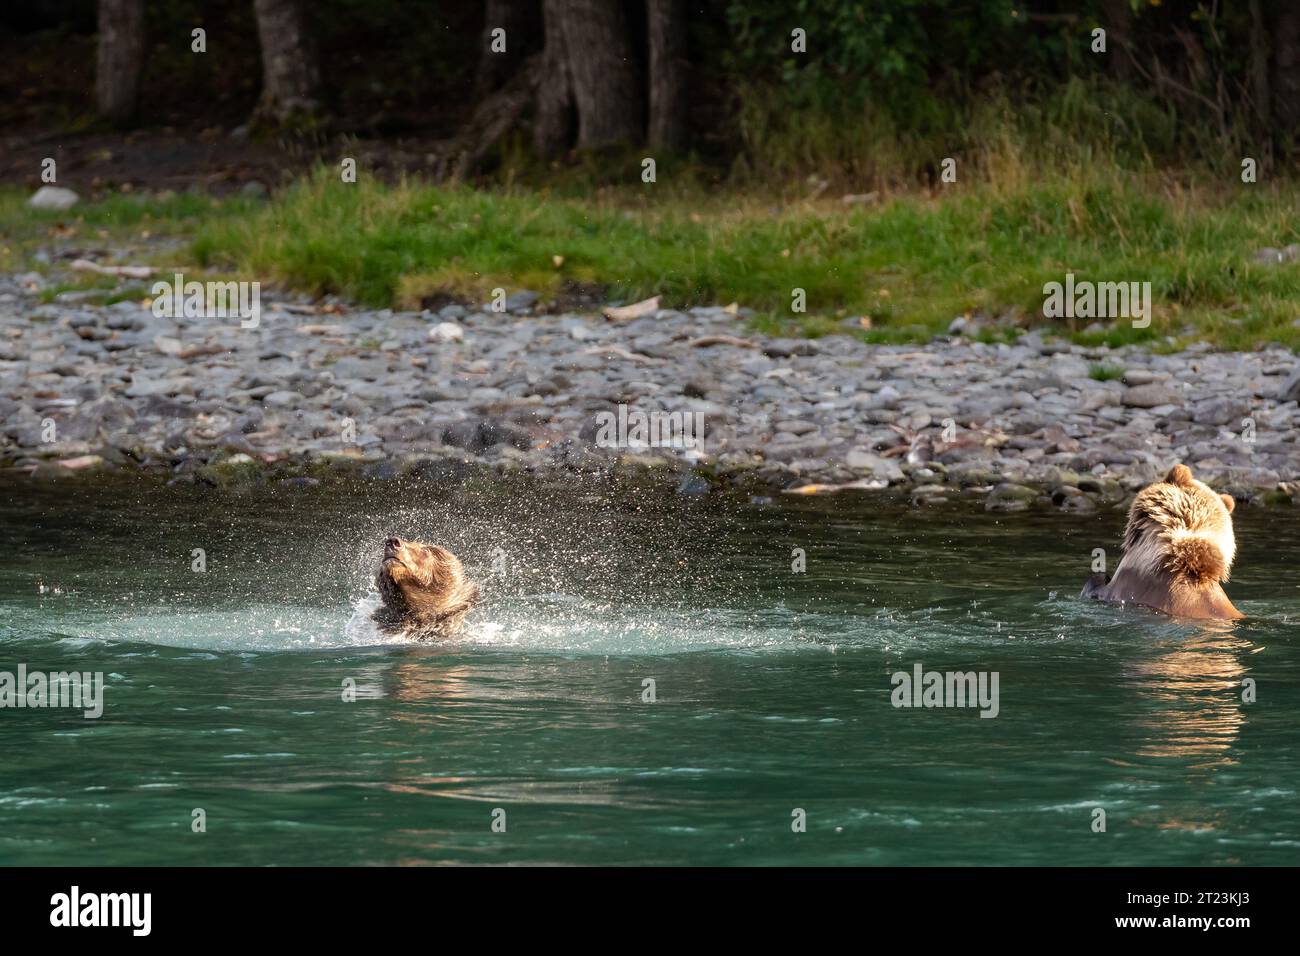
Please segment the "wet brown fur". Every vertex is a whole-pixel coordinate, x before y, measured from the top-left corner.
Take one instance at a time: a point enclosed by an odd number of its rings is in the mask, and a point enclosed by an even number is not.
[[[1244,617],[1231,603],[1221,585],[1227,581],[1236,549],[1231,517],[1236,503],[1231,496],[1215,494],[1207,485],[1194,479],[1189,467],[1175,464],[1163,481],[1146,486],[1136,497],[1130,509],[1123,544],[1124,555],[1111,579],[1096,574],[1085,585],[1082,596],[1113,602],[1137,604],[1175,616],[1191,618],[1235,619]]]
[[[461,630],[466,615],[479,600],[479,587],[467,579],[461,561],[453,554],[440,546],[390,537],[385,545],[384,558],[375,580],[383,604],[371,615],[382,632],[408,636],[418,640],[433,640],[451,637]]]

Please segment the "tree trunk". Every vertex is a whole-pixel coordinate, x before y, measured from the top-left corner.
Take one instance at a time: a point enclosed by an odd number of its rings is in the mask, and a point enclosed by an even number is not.
[[[687,143],[686,111],[688,63],[686,53],[686,18],[683,0],[647,0],[647,38],[649,69],[649,107],[648,140],[652,146],[681,150]]]
[[[1107,31],[1108,66],[1112,77],[1121,82],[1129,81],[1132,73],[1131,50],[1132,22],[1132,10],[1129,0],[1102,0],[1102,25]]]
[[[255,0],[254,4],[263,64],[263,87],[256,113],[258,119],[282,125],[296,118],[312,117],[319,112],[320,76],[314,49],[307,32],[304,17],[297,0]]]
[[[569,72],[561,9],[566,0],[543,0],[543,14],[545,41],[542,57],[542,77],[537,90],[536,118],[534,129],[534,148],[541,155],[548,158],[559,155],[572,145],[575,122],[572,84]]]
[[[1278,139],[1294,138],[1300,130],[1300,9],[1290,2],[1279,5],[1280,9],[1274,27],[1274,74],[1272,115],[1278,127],[1275,131]]]
[[[536,0],[485,0],[485,12],[481,51],[475,83],[475,99],[481,99],[501,88],[511,77],[532,47],[528,40],[537,34],[538,25]],[[505,30],[505,52],[493,52],[493,30]]]
[[[115,123],[125,123],[134,117],[138,104],[139,87],[144,57],[144,0],[98,0],[98,45],[96,75],[96,100],[99,114]]]
[[[1249,57],[1250,87],[1258,129],[1266,132],[1269,128],[1271,113],[1271,96],[1269,86],[1269,60],[1270,56],[1268,35],[1263,10],[1263,0],[1249,0],[1249,10],[1251,21],[1249,40]]]
[[[547,0],[548,32],[552,15],[556,14],[563,31],[567,65],[578,121],[577,147],[585,149],[597,148],[621,142],[634,143],[642,140],[644,110],[642,89],[622,4],[616,0]]]

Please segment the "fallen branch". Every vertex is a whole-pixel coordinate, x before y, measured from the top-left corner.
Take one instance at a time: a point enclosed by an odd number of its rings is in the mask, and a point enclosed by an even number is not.
[[[147,279],[157,271],[153,267],[145,266],[103,266],[86,259],[76,259],[71,264],[71,268],[75,271],[91,272],[96,274],[123,278],[138,279]]]
[[[612,321],[629,321],[658,311],[660,304],[661,296],[655,296],[627,306],[617,307],[608,307],[603,310],[603,316]]]
[[[540,55],[534,55],[525,61],[507,84],[478,104],[468,122],[459,134],[452,139],[438,161],[435,172],[437,178],[458,181],[473,173],[494,145],[506,134],[517,127],[522,116],[533,100],[536,89],[542,79],[542,60]]]
[[[611,355],[640,364],[660,364],[663,360],[642,354],[633,352],[618,346],[594,346],[583,350],[583,354],[592,354]]]

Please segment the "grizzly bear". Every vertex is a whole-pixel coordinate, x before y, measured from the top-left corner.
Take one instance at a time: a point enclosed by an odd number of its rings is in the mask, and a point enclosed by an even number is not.
[[[1085,585],[1081,596],[1112,602],[1136,604],[1178,617],[1208,619],[1237,619],[1243,616],[1230,601],[1220,585],[1227,580],[1236,550],[1231,516],[1236,503],[1230,495],[1218,494],[1194,477],[1188,467],[1177,463],[1162,481],[1149,485],[1138,494],[1130,507],[1123,545],[1123,556],[1111,579],[1096,573]]]
[[[479,587],[467,579],[461,562],[456,556],[442,547],[391,537],[386,540],[382,562],[375,581],[382,602],[371,616],[382,632],[422,640],[435,640],[452,636],[461,630],[466,615],[479,599]]]

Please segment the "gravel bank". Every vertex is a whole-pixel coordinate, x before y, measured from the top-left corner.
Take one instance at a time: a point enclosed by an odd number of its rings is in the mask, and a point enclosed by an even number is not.
[[[140,300],[93,306],[85,293],[64,293],[40,303],[41,275],[0,276],[0,464],[40,480],[102,469],[140,467],[167,472],[176,483],[289,480],[308,485],[339,469],[385,478],[411,471],[436,475],[470,467],[561,475],[604,469],[656,472],[688,494],[733,486],[753,493],[906,493],[917,506],[970,497],[993,511],[1053,507],[1080,512],[1121,500],[1180,460],[1200,477],[1250,503],[1283,504],[1300,491],[1297,360],[1288,350],[1232,353],[1088,349],[1029,333],[1014,345],[984,344],[955,336],[918,346],[872,346],[846,335],[813,340],[766,339],[727,309],[662,310],[617,323],[597,314],[533,315],[534,296],[512,295],[506,315],[451,305],[437,312],[367,311],[332,302],[315,303],[263,291],[259,326],[241,329],[238,319],[157,317]],[[615,412],[621,403],[632,413],[681,412],[703,416],[703,447],[601,447],[599,412]]]

